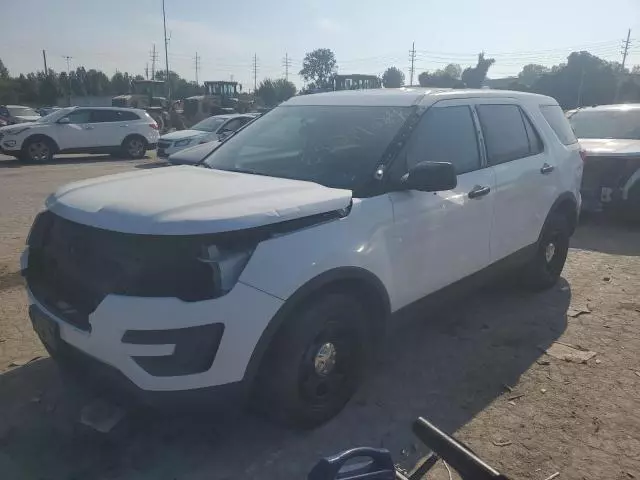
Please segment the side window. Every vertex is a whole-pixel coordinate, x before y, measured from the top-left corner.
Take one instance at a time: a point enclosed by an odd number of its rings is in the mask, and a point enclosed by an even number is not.
[[[443,162],[449,162],[454,165],[458,174],[464,173],[479,169],[481,165],[476,132],[470,108],[466,106],[453,106],[449,107],[431,107],[423,116],[412,135],[408,147],[406,161],[407,170],[422,161]]]
[[[91,110],[75,110],[66,116],[72,124],[82,124],[90,122],[91,114]]]
[[[529,156],[530,152],[529,141],[520,108],[516,105],[495,104],[493,105],[478,105],[477,109],[485,141],[489,165],[496,165]]]
[[[235,131],[243,125],[244,123],[241,119],[237,118],[231,120],[222,126],[221,131]]]
[[[521,111],[522,116],[525,126],[525,128],[529,142],[529,155],[536,155],[544,151],[544,146],[540,137],[537,131],[528,117],[525,112]]]
[[[120,117],[120,121],[131,121],[140,120],[140,118],[136,113],[129,111],[118,111],[118,113]]]
[[[93,110],[91,114],[91,121],[94,123],[98,123],[117,122],[121,120],[120,116],[120,112],[115,110]]]
[[[0,106],[0,116],[8,117],[10,116],[9,113],[8,109],[6,107]]]
[[[559,105],[541,105],[540,109],[543,115],[560,140],[565,145],[570,145],[577,142],[575,135],[569,122],[565,116]]]

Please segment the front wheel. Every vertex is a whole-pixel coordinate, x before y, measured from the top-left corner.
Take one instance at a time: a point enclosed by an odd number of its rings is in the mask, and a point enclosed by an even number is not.
[[[22,150],[20,158],[24,161],[30,163],[44,163],[49,162],[53,159],[54,147],[51,141],[46,138],[34,138],[27,141]]]
[[[359,386],[366,362],[368,350],[364,310],[358,301],[348,296],[340,294],[329,294],[315,300],[299,311],[293,313],[276,337],[270,348],[258,379],[255,395],[258,405],[279,422],[301,428],[313,428],[326,422],[339,413]]]
[[[141,137],[137,136],[133,136],[126,138],[122,145],[123,153],[127,158],[134,159],[139,159],[143,158],[146,152],[147,143],[145,139]]]
[[[570,231],[567,218],[559,214],[554,214],[548,221],[544,228],[542,235],[537,247],[536,253],[524,270],[523,280],[526,286],[534,290],[543,290],[553,287],[557,282],[562,272],[568,252],[569,247]]]

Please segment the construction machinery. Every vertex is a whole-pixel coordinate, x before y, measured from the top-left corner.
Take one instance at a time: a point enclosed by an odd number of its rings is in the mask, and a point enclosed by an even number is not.
[[[381,88],[381,79],[375,75],[353,74],[346,75],[335,75],[334,80],[334,90],[349,90],[372,89]]]
[[[242,86],[238,82],[228,81],[204,81],[205,95],[193,96],[185,99],[183,113],[187,124],[194,124],[212,115],[228,113],[247,113],[252,107],[254,102],[252,96],[247,94],[242,94]]]
[[[151,80],[132,80],[132,93],[117,96],[112,98],[112,106],[120,107],[137,108],[145,110],[155,120],[158,125],[160,132],[168,131],[171,127],[171,114],[172,106],[165,96],[157,96],[156,93],[163,92],[165,85],[165,81]]]

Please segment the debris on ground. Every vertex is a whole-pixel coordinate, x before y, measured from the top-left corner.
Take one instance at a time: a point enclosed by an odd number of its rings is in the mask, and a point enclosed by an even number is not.
[[[587,314],[592,312],[588,306],[580,306],[582,307],[569,308],[567,312],[567,315],[573,318],[575,318],[583,314]]]
[[[512,396],[507,399],[508,401],[512,401],[523,397],[525,396],[524,392],[523,394],[519,394]]]
[[[9,367],[17,367],[24,366],[32,362],[41,358],[41,356],[37,356],[33,357],[26,357],[15,359],[10,362]]]
[[[510,386],[506,384],[503,384],[503,387],[509,392],[513,392],[513,388]]]
[[[578,363],[585,363],[590,359],[597,355],[597,352],[591,351],[582,347],[561,342],[553,342],[550,347],[543,349],[547,355],[564,361]]]
[[[548,391],[544,388],[543,388],[539,390],[541,391],[540,392],[543,394],[544,394]]]
[[[555,472],[555,473],[546,478],[545,480],[552,480],[559,476],[560,474],[560,472]]]
[[[611,281],[611,277],[609,276],[605,276],[601,279],[606,282],[610,282]]]
[[[108,433],[124,418],[126,411],[120,407],[103,399],[96,399],[82,408],[80,419],[81,423],[92,428],[101,433]]]
[[[546,366],[551,364],[551,362],[547,360],[541,359],[540,359],[535,362],[539,365]]]
[[[502,447],[507,446],[512,444],[512,442],[507,440],[508,441],[496,441],[492,440],[493,445],[497,446],[498,447]]]

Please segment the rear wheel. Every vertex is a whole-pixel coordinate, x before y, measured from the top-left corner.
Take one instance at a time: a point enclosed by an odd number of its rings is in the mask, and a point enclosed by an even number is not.
[[[20,157],[23,161],[31,163],[43,163],[51,161],[53,159],[53,155],[55,148],[54,143],[45,137],[36,137],[27,141],[23,147],[21,157]]]
[[[553,214],[549,219],[546,224],[534,256],[525,268],[523,278],[525,285],[534,290],[542,290],[550,288],[554,286],[561,275],[566,259],[569,247],[570,231],[568,219],[563,214]]]
[[[122,147],[123,153],[126,158],[135,159],[139,159],[143,158],[146,152],[147,142],[143,137],[139,136],[131,136],[124,140]]]
[[[261,409],[280,422],[301,428],[313,428],[329,420],[339,413],[360,384],[368,352],[364,310],[354,298],[340,294],[329,294],[313,301],[290,317],[271,345],[258,379],[255,395]]]

